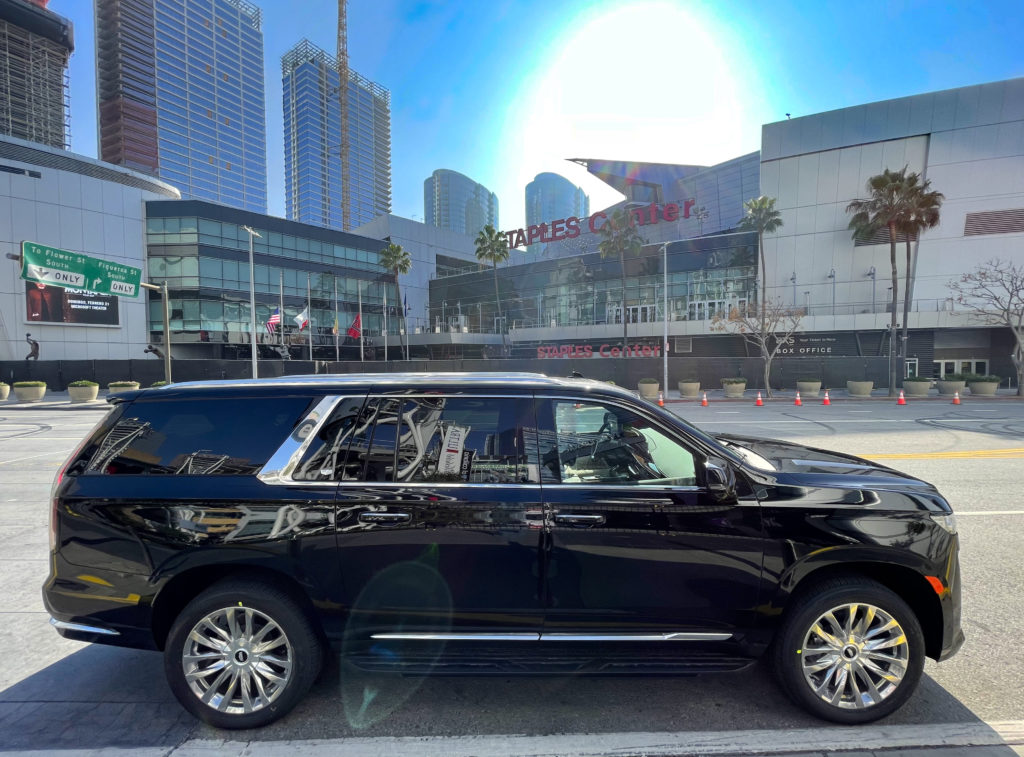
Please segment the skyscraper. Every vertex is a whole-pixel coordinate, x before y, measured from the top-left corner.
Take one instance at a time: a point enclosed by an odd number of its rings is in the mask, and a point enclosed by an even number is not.
[[[182,197],[215,201],[256,212],[267,211],[266,119],[261,11],[245,0],[95,0],[95,12],[100,159],[153,174],[181,189]]]
[[[69,142],[67,63],[73,48],[73,28],[71,22],[35,3],[24,0],[0,0],[0,133],[66,150]]]
[[[565,178],[555,173],[546,172],[538,174],[525,188],[525,197],[526,225],[549,224],[554,220],[572,217],[583,218],[589,215],[589,199],[582,189],[576,186]],[[541,244],[532,244],[528,249],[535,253],[540,251]]]
[[[448,169],[438,169],[424,181],[424,215],[426,224],[474,236],[488,223],[498,229],[498,200],[496,195],[485,187],[462,174]]]
[[[340,153],[342,141],[338,67],[336,58],[304,38],[282,57],[285,163],[286,214],[289,219],[344,230],[357,227],[391,211],[390,94],[388,90],[351,70],[348,76],[348,134],[349,154],[344,161]],[[350,179],[349,220],[348,228],[343,224],[342,179],[344,166],[348,167]]]

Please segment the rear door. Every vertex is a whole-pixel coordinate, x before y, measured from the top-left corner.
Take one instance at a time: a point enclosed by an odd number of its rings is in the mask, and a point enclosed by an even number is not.
[[[451,393],[417,394],[370,394],[364,406],[347,420],[335,419],[333,424],[345,437],[343,461],[337,463],[337,536],[340,572],[349,612],[346,639],[536,640],[541,626],[539,543],[542,526],[535,414],[531,396],[485,396]]]
[[[621,401],[553,398],[539,400],[542,471],[548,523],[545,639],[568,635],[585,639],[607,635],[630,634],[670,639],[726,640],[754,621],[763,552],[758,505],[755,499],[720,499],[705,488],[705,456],[677,430]]]

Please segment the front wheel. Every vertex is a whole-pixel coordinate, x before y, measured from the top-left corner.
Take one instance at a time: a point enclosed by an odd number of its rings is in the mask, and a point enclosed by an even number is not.
[[[903,705],[916,688],[923,670],[925,640],[917,616],[898,595],[875,581],[858,577],[827,579],[796,598],[781,627],[772,649],[772,661],[775,674],[782,687],[792,699],[816,716],[843,724],[865,723],[887,716]]]
[[[168,637],[164,653],[165,673],[172,691],[183,706],[198,718],[216,727],[230,729],[259,727],[271,723],[289,712],[306,693],[319,671],[322,660],[321,646],[309,618],[288,594],[271,585],[252,581],[226,581],[210,588],[191,601],[177,618]]]

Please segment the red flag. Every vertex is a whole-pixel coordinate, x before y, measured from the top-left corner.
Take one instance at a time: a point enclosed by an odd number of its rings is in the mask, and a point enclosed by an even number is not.
[[[347,331],[347,335],[354,338],[359,338],[361,334],[361,315],[357,314],[352,324]]]

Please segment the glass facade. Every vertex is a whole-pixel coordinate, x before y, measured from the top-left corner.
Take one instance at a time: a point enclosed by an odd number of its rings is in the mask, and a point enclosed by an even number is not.
[[[495,194],[482,185],[457,172],[445,169],[437,169],[424,183],[424,216],[426,224],[473,236],[489,224],[499,229],[498,199]]]
[[[603,259],[597,254],[541,261],[531,264],[499,268],[497,287],[507,328],[578,326],[622,323],[624,315],[630,323],[662,322],[664,280],[661,245],[645,245],[637,257],[625,260],[625,310],[623,314],[622,269],[619,259]],[[757,238],[755,233],[734,233],[668,243],[669,321],[708,320],[735,307],[741,309],[756,303]],[[466,325],[472,331],[494,332],[497,318],[493,272],[488,270],[436,279],[430,282],[430,310],[435,323]]]
[[[568,180],[558,174],[547,172],[539,174],[525,188],[526,225],[530,226],[572,217],[583,218],[589,216],[589,199],[582,189],[574,185]],[[542,253],[543,244],[534,244],[526,248],[532,253]]]
[[[100,94],[100,150],[102,159],[153,173],[180,189],[182,197],[210,200],[256,212],[265,212],[267,205],[265,97],[261,11],[244,0],[96,0],[98,86]]]
[[[391,211],[390,93],[379,85],[350,70],[348,86],[348,156],[341,156],[342,126],[339,97],[339,76],[336,59],[307,40],[303,40],[282,57],[286,200],[286,217],[300,222],[340,229],[352,229]],[[346,168],[350,178],[350,188],[347,226],[343,211],[342,175]]]
[[[328,347],[333,358],[335,311],[337,307],[341,344],[358,311],[361,291],[363,335],[381,335],[385,292],[393,312],[396,301],[394,279],[379,266],[379,241],[274,218],[246,213],[205,202],[148,202],[146,224],[148,279],[155,282],[167,281],[170,292],[172,342],[219,345],[231,348],[250,344],[249,267],[248,261],[249,235],[242,225],[248,225],[262,236],[253,239],[257,334],[257,343],[272,348],[295,346],[295,357],[305,357],[309,336],[293,320],[307,307],[307,284],[310,292],[310,319],[314,346]],[[162,338],[162,302],[151,295],[148,325],[155,341]],[[271,334],[265,324],[283,300],[281,327]],[[209,357],[235,357],[231,349],[210,350]],[[389,333],[397,333],[398,318],[391,318]]]

